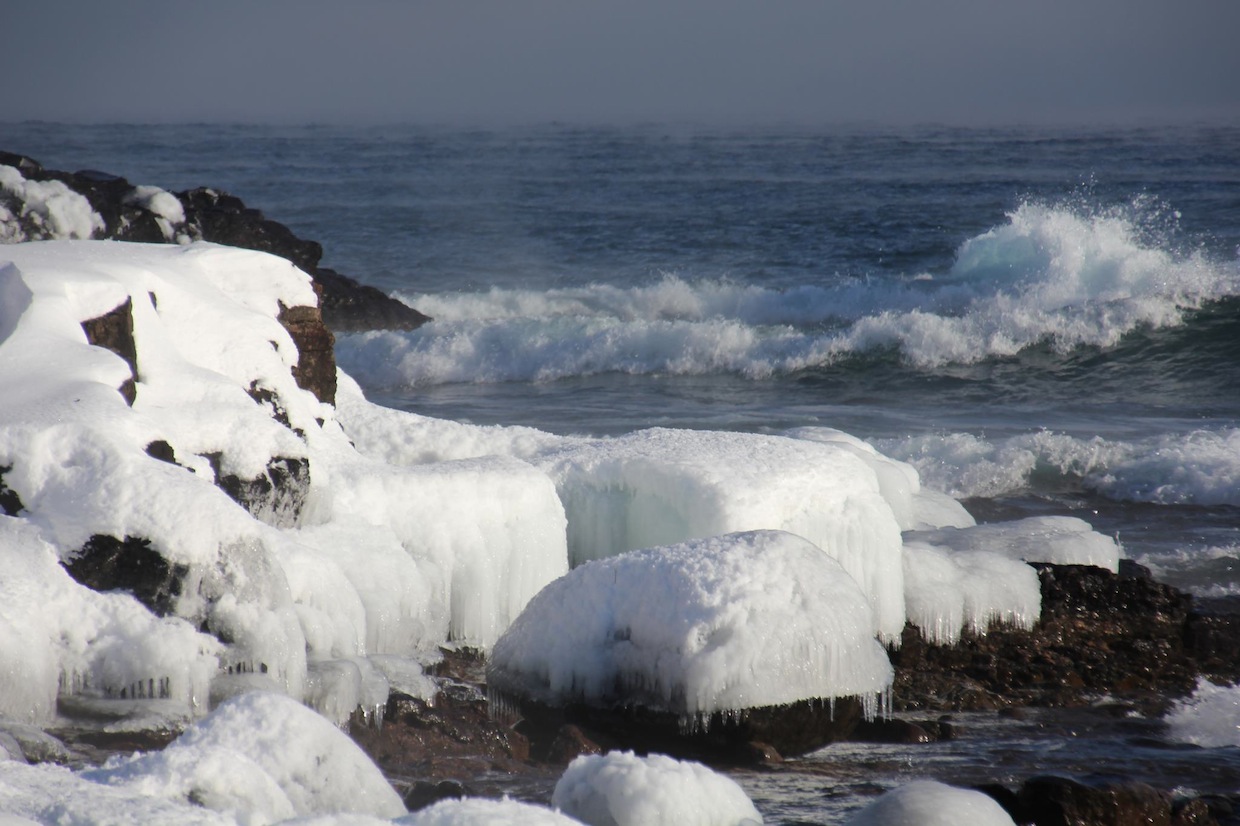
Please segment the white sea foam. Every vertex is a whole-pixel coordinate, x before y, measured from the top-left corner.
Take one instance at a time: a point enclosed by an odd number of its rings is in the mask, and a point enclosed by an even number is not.
[[[923,484],[957,498],[992,497],[1015,493],[1059,480],[1073,480],[1082,487],[1114,499],[1162,504],[1240,505],[1240,429],[1232,428],[1161,435],[1130,441],[1111,440],[1098,437],[1082,438],[1043,430],[996,440],[965,433],[936,434],[875,441],[886,455],[903,460],[917,469]]]
[[[1240,686],[1220,686],[1200,678],[1192,697],[1177,702],[1166,716],[1171,735],[1175,739],[1209,748],[1240,747]]]
[[[781,290],[726,280],[689,280],[670,274],[655,283],[622,288],[604,283],[542,292],[494,288],[486,292],[402,296],[437,319],[412,333],[375,332],[341,338],[341,364],[369,386],[426,385],[457,382],[537,381],[604,372],[675,375],[734,373],[757,378],[830,364],[854,354],[897,349],[907,363],[924,368],[1008,356],[1045,341],[1062,352],[1081,345],[1109,347],[1137,328],[1178,325],[1185,310],[1240,291],[1240,266],[1210,261],[1197,252],[1177,253],[1166,241],[1148,238],[1142,228],[1151,205],[1139,201],[1122,209],[1100,210],[1074,205],[1021,204],[1003,224],[962,243],[951,271],[939,275],[909,274],[908,280],[853,279]]]

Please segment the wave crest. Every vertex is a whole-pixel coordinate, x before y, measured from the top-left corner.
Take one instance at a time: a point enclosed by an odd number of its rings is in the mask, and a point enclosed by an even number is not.
[[[950,271],[937,277],[922,272],[898,278],[830,278],[829,282],[779,289],[729,279],[693,280],[672,273],[644,285],[593,284],[542,291],[493,288],[484,292],[401,296],[437,320],[410,334],[378,333],[344,338],[340,350],[343,363],[365,383],[393,386],[457,382],[536,381],[603,372],[646,374],[705,374],[728,372],[756,378],[835,364],[840,359],[891,351],[916,370],[1013,356],[1030,347],[1047,345],[1060,354],[1084,345],[1110,349],[1133,330],[1183,325],[1186,312],[1240,292],[1240,266],[1235,262],[1212,262],[1201,251],[1178,252],[1170,240],[1174,233],[1152,231],[1167,210],[1145,198],[1119,208],[1096,210],[1080,205],[1020,204],[1001,224],[962,243]]]

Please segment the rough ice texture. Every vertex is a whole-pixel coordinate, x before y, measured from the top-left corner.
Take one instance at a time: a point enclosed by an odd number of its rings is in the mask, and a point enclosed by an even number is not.
[[[995,800],[982,792],[949,786],[935,781],[915,781],[888,792],[847,821],[848,826],[959,826],[964,823],[973,826],[1015,826],[1013,820]]]
[[[923,489],[918,472],[913,466],[881,454],[871,445],[851,435],[835,429],[822,427],[803,427],[787,432],[791,437],[836,445],[850,451],[868,465],[874,472],[882,495],[892,509],[901,530],[928,529],[947,527],[968,527],[975,524],[973,517],[954,499],[932,490]]]
[[[14,243],[29,240],[60,239],[89,239],[95,231],[104,229],[104,221],[92,208],[86,197],[74,191],[61,181],[27,181],[17,168],[0,164],[0,243]]]
[[[984,634],[993,623],[1032,630],[1041,614],[1041,589],[1036,571],[1027,564],[998,554],[982,551],[955,551],[923,542],[909,541],[904,548],[905,597],[908,620],[920,629],[925,639],[938,644],[952,644],[959,640],[962,629]]]
[[[871,611],[864,594],[840,565],[805,539],[783,532],[759,530],[627,553],[582,565],[541,590],[495,646],[487,672],[491,690],[548,703],[637,704],[694,718],[727,711],[783,704],[805,699],[877,694],[892,684],[892,670],[884,650],[874,637]]]
[[[626,551],[746,530],[785,530],[804,537],[835,559],[856,579],[874,609],[875,631],[889,641],[897,638],[905,622],[900,525],[881,491],[875,472],[851,446],[754,434],[651,429],[612,439],[568,443],[536,460],[556,482],[568,519],[568,548],[574,565]]]
[[[557,808],[591,826],[756,826],[764,821],[752,802],[736,782],[696,762],[678,760],[659,754],[639,757],[630,752],[612,752],[605,755],[585,755],[573,760],[555,787],[551,803]]]
[[[920,541],[961,551],[987,551],[1025,562],[1092,565],[1117,572],[1123,549],[1116,540],[1094,531],[1089,523],[1075,517],[1059,516],[1041,516],[1000,523],[994,523],[959,529],[949,528],[927,531],[917,531],[906,535],[907,541]]]
[[[182,719],[257,683],[305,699],[340,720],[353,699],[369,704],[382,684],[361,661],[376,654],[416,661],[447,640],[488,647],[539,588],[567,570],[563,511],[550,478],[529,464],[508,456],[403,468],[360,454],[330,407],[299,387],[290,370],[299,361],[296,346],[278,319],[281,308],[314,303],[310,278],[279,257],[201,243],[181,247],[92,241],[49,241],[0,247],[0,460],[5,487],[24,509],[0,529],[23,537],[2,551],[20,556],[0,585],[11,597],[0,610],[16,614],[18,605],[54,605],[57,611],[29,610],[12,621],[26,633],[0,643],[0,675],[18,662],[26,676],[19,687],[0,694],[0,712],[47,720],[58,696],[86,704],[132,696],[180,704]],[[95,536],[147,541],[152,554],[176,570],[162,620],[126,593],[99,595],[68,578],[62,568]],[[306,463],[310,470],[298,510],[246,509],[217,486],[218,477],[260,478],[276,456]],[[136,360],[87,343],[82,324],[129,303]],[[137,388],[130,404],[118,389],[128,381]],[[359,395],[351,406],[365,420],[368,404]],[[25,640],[53,640],[43,648]]]
[[[395,822],[407,826],[579,826],[579,821],[551,809],[508,799],[496,800],[476,798],[445,800],[401,818]]]
[[[307,708],[283,695],[254,692],[229,700],[163,750],[107,763],[104,767],[83,772],[83,777],[96,783],[126,789],[148,796],[193,803],[231,815],[273,821],[317,813],[353,812],[391,818],[406,812],[400,798],[361,749],[335,726]]]

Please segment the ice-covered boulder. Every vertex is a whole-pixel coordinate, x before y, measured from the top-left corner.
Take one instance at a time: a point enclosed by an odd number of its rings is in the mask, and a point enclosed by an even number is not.
[[[1039,516],[1012,521],[964,527],[910,532],[905,538],[910,541],[921,541],[959,551],[987,551],[1025,562],[1064,565],[1093,565],[1117,573],[1124,550],[1115,539],[1094,531],[1090,524],[1076,517],[1060,516]]]
[[[747,530],[783,530],[803,536],[841,564],[860,585],[873,609],[876,630],[885,640],[897,639],[905,621],[900,526],[871,466],[849,446],[757,434],[651,429],[612,439],[569,442],[535,460],[556,482],[568,519],[568,547],[573,565],[626,551]]]
[[[965,823],[971,826],[1015,826],[1011,816],[992,798],[982,792],[954,787],[934,781],[914,781],[886,793],[847,821],[848,826],[958,826]]]
[[[745,738],[772,742],[786,752],[807,750],[840,734],[828,728],[832,698],[860,697],[871,715],[893,675],[884,649],[874,638],[871,608],[857,584],[840,565],[803,538],[785,532],[761,531],[735,534],[623,554],[584,564],[542,589],[495,645],[487,672],[489,689],[501,699],[555,707],[578,703],[594,708],[639,707],[669,716],[673,726],[724,728],[730,723],[758,725],[757,709],[786,706],[803,711],[822,700],[821,730],[804,723],[791,739],[773,730],[762,736],[755,729]]]
[[[582,756],[573,761],[557,783],[552,796],[553,806],[591,826],[758,826],[764,821],[750,799],[735,781],[696,762],[676,760],[658,753],[641,758],[630,752],[612,752],[605,755]]]
[[[261,817],[269,822],[299,815],[350,812],[390,818],[406,812],[400,798],[370,759],[339,728],[299,703],[279,694],[252,692],[227,701],[161,751],[139,755],[84,772],[82,777],[100,784],[133,790],[150,796],[188,802],[251,820]]]

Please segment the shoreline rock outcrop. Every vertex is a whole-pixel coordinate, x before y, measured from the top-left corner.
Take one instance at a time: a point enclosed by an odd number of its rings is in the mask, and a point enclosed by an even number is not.
[[[172,194],[154,187],[132,185],[123,177],[93,170],[70,172],[45,169],[38,161],[27,156],[0,150],[0,166],[14,167],[27,182],[56,182],[85,198],[102,223],[91,224],[89,234],[75,233],[79,237],[149,243],[171,243],[201,240],[274,254],[290,261],[313,278],[319,291],[323,325],[333,333],[375,329],[412,330],[429,320],[428,316],[373,287],[319,264],[323,253],[320,243],[299,238],[286,226],[265,216],[260,210],[246,206],[240,198],[205,186]],[[0,185],[0,218],[17,224],[9,233],[0,231],[0,240],[36,240],[51,237],[49,223],[54,223],[54,216],[42,216],[18,203],[20,199]],[[314,335],[314,352],[330,351],[322,334]],[[293,323],[305,324],[311,319],[292,319]]]

